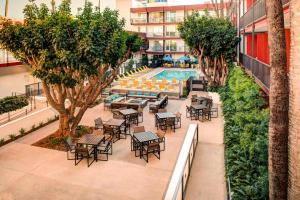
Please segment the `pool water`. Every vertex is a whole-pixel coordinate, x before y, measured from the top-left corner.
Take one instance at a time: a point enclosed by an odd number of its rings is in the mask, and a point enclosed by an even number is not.
[[[196,71],[192,70],[187,71],[171,70],[165,70],[161,72],[154,76],[156,79],[161,80],[165,78],[166,79],[170,81],[174,78],[177,80],[186,80],[190,77],[196,77]]]

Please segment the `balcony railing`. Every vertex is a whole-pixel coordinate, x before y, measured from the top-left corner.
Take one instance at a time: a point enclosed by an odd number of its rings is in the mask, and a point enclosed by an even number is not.
[[[149,19],[149,23],[163,23],[163,17],[150,17]]]
[[[268,65],[261,62],[244,54],[241,53],[240,56],[240,61],[244,67],[250,71],[251,71],[252,75],[257,79],[264,85],[267,90],[269,90],[270,84],[270,68]]]
[[[145,18],[131,18],[131,22],[132,24],[139,23],[146,23],[147,21],[147,19]]]
[[[150,46],[148,50],[148,51],[159,52],[163,52],[163,46]]]
[[[179,33],[177,32],[166,32],[165,35],[165,37],[179,37]]]
[[[266,9],[265,0],[258,0],[244,15],[240,18],[240,29],[247,26],[248,25],[262,17],[266,15]],[[288,3],[291,0],[282,0],[282,4],[284,5]]]
[[[165,17],[165,22],[169,23],[173,23],[182,22],[184,21],[184,17],[183,16],[181,17]]]
[[[146,36],[147,34],[147,37],[163,37],[163,32],[147,32]]]

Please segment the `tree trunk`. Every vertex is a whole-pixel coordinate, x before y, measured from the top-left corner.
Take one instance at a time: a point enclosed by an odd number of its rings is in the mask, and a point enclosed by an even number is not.
[[[300,5],[300,0],[293,0],[290,2],[290,6],[291,20],[290,18],[291,26],[291,42],[290,77],[290,92],[289,115],[289,170],[289,178],[288,195],[288,199],[294,200],[295,199],[300,199],[300,123],[300,91],[300,64],[299,60],[300,56],[300,40],[299,36],[300,28],[300,17],[299,13]]]
[[[270,76],[270,111],[269,134],[269,196],[270,200],[283,200],[287,199],[288,151],[288,110],[289,96],[288,80],[286,66],[286,51],[284,27],[284,22],[282,4],[281,0],[267,0],[266,2],[268,26],[268,31],[269,35],[268,40],[270,51],[270,67],[271,71]]]
[[[63,137],[69,135],[70,133],[69,118],[70,117],[66,114],[60,114],[59,117],[59,126],[58,135],[59,137]]]

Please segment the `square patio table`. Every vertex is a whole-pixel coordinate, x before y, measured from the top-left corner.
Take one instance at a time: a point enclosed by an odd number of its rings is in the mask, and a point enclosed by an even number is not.
[[[131,108],[129,109],[119,110],[119,113],[124,116],[126,116],[135,114],[139,113],[137,111]]]
[[[88,145],[89,145],[93,146],[94,150],[94,161],[95,159],[97,163],[98,158],[97,160],[97,146],[106,138],[102,135],[90,134],[85,134],[87,135],[83,135],[77,142],[77,144]]]
[[[110,119],[103,124],[116,127],[120,127],[119,128],[125,123],[125,120],[123,119],[117,119],[111,118],[113,119]]]
[[[200,110],[206,109],[207,107],[208,106],[201,104],[197,104],[199,105],[191,105],[191,108],[196,110],[197,115],[197,119],[199,119],[199,114]]]
[[[176,118],[176,115],[170,112],[166,112],[162,113],[156,113],[157,118],[162,119],[172,118]]]
[[[146,143],[148,143],[152,141],[158,140],[159,138],[156,134],[149,131],[144,132],[134,133],[133,136],[138,142],[140,146],[140,158],[142,157],[142,153],[143,145]]]

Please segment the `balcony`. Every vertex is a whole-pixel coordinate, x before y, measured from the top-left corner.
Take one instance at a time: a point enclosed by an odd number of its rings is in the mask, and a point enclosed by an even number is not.
[[[266,64],[259,61],[246,55],[241,53],[240,56],[240,61],[245,68],[250,71],[255,78],[260,82],[262,83],[263,89],[267,90],[268,91],[270,87],[270,67]]]
[[[147,23],[147,18],[131,18],[131,24],[138,24],[143,23]]]
[[[150,17],[149,19],[149,23],[163,23],[164,22],[163,17]]]
[[[146,35],[147,37],[152,38],[160,38],[164,37],[163,32],[148,32]]]
[[[176,23],[183,22],[184,21],[184,17],[183,16],[181,17],[166,17],[165,20],[166,23]]]
[[[178,32],[166,32],[165,35],[165,37],[171,37],[169,38],[174,37],[179,38],[180,36]]]
[[[240,26],[239,28],[241,29],[245,27],[253,22],[254,22],[262,17],[263,17],[266,15],[266,11],[265,0],[259,0],[245,13],[242,17],[241,15],[240,22]],[[284,5],[288,3],[289,3],[290,0],[282,0],[282,4]]]
[[[155,45],[154,46],[150,46],[148,50],[146,51],[157,52],[163,52],[163,46]]]

